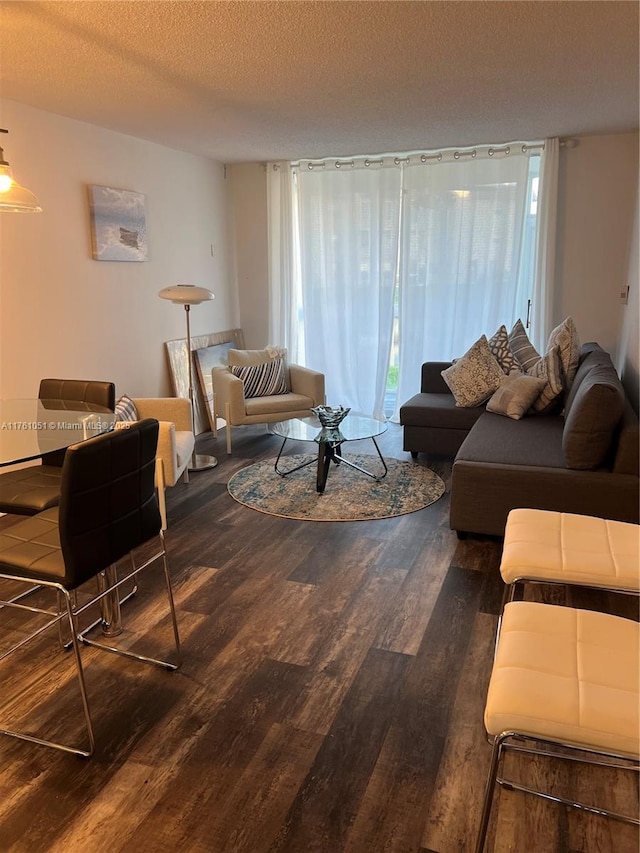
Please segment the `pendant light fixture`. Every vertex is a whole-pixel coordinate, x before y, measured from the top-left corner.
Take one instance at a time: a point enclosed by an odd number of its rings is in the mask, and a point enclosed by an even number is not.
[[[0,212],[43,212],[35,195],[15,181],[10,165],[4,158],[4,152],[0,146]],[[9,133],[6,129],[0,128],[0,133]]]

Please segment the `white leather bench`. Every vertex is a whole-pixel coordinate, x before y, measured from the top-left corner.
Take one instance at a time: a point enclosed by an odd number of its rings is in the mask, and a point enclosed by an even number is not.
[[[532,509],[513,509],[509,514],[506,525],[502,559],[500,569],[503,580],[509,587],[507,599],[513,600],[516,583],[530,581],[546,583],[575,584],[637,595],[640,591],[640,527],[634,524],[581,515]]]

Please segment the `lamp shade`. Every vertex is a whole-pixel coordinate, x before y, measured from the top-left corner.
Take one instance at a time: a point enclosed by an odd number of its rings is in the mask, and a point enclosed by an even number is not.
[[[199,304],[206,301],[212,300],[216,297],[212,292],[205,288],[186,284],[179,284],[163,288],[158,294],[161,298],[169,300],[175,304],[190,305]]]
[[[43,212],[35,195],[27,189],[18,184],[13,177],[12,171],[8,163],[3,160],[3,155],[1,147],[0,150],[0,211],[9,212]]]

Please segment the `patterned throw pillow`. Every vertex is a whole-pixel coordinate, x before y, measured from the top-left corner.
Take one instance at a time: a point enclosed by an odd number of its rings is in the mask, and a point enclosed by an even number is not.
[[[529,410],[545,387],[547,383],[545,379],[514,372],[509,376],[505,380],[492,396],[487,404],[487,411],[506,416],[516,420],[520,419]]]
[[[118,400],[115,407],[115,418],[116,422],[132,422],[138,420],[138,413],[134,401],[124,393]]]
[[[454,396],[457,407],[474,407],[480,405],[494,393],[506,378],[500,366],[491,352],[486,336],[482,335],[462,357],[440,373]]]
[[[533,404],[532,411],[538,413],[544,413],[552,410],[558,403],[563,391],[563,374],[559,348],[555,346],[543,356],[527,371],[527,375],[547,380],[545,386]]]
[[[528,372],[529,368],[533,367],[541,357],[535,348],[531,343],[527,335],[524,327],[520,319],[517,320],[508,336],[509,345],[523,372]]]
[[[230,365],[230,369],[232,373],[243,381],[245,398],[269,396],[288,393],[286,382],[284,360],[280,358],[275,358],[260,364],[245,366]]]
[[[520,371],[520,365],[510,348],[508,335],[506,326],[501,325],[494,335],[488,341],[491,352],[498,362],[503,372],[507,375],[515,370]]]
[[[580,350],[580,342],[574,320],[569,316],[550,333],[546,350],[551,350],[555,346],[559,347],[560,356],[564,377],[564,390],[568,393],[573,383],[579,362]]]

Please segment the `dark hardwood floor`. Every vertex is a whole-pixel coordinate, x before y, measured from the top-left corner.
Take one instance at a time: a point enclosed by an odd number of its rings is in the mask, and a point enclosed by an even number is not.
[[[382,521],[342,523],[299,522],[258,513],[233,502],[225,487],[230,474],[254,460],[274,456],[280,442],[261,427],[235,430],[234,455],[226,457],[223,436],[199,440],[200,451],[218,455],[219,467],[191,475],[191,483],[168,490],[169,525],[167,541],[183,645],[183,669],[172,674],[88,648],[85,659],[97,739],[96,755],[88,761],[0,736],[0,851],[71,853],[109,851],[236,853],[463,853],[473,850],[490,751],[483,728],[483,711],[502,587],[498,569],[502,542],[487,537],[459,541],[448,525],[448,495],[420,512]],[[512,792],[498,792],[487,851],[635,853],[639,846],[637,829]],[[53,637],[35,656],[31,651],[2,663],[3,703],[11,714],[25,713],[28,725],[81,735],[79,708],[70,657],[59,651]],[[588,770],[530,761],[519,769],[527,777],[625,810],[637,808],[638,788],[619,771]],[[137,630],[141,647],[157,638],[168,650],[170,637],[159,573],[145,573],[136,600],[125,605],[126,643]],[[557,590],[530,596],[637,617],[637,604],[612,596]],[[400,428],[392,424],[380,444],[387,455],[403,458]],[[30,712],[25,688],[48,675],[50,688]],[[416,464],[430,465],[449,485],[451,461],[421,456]]]

